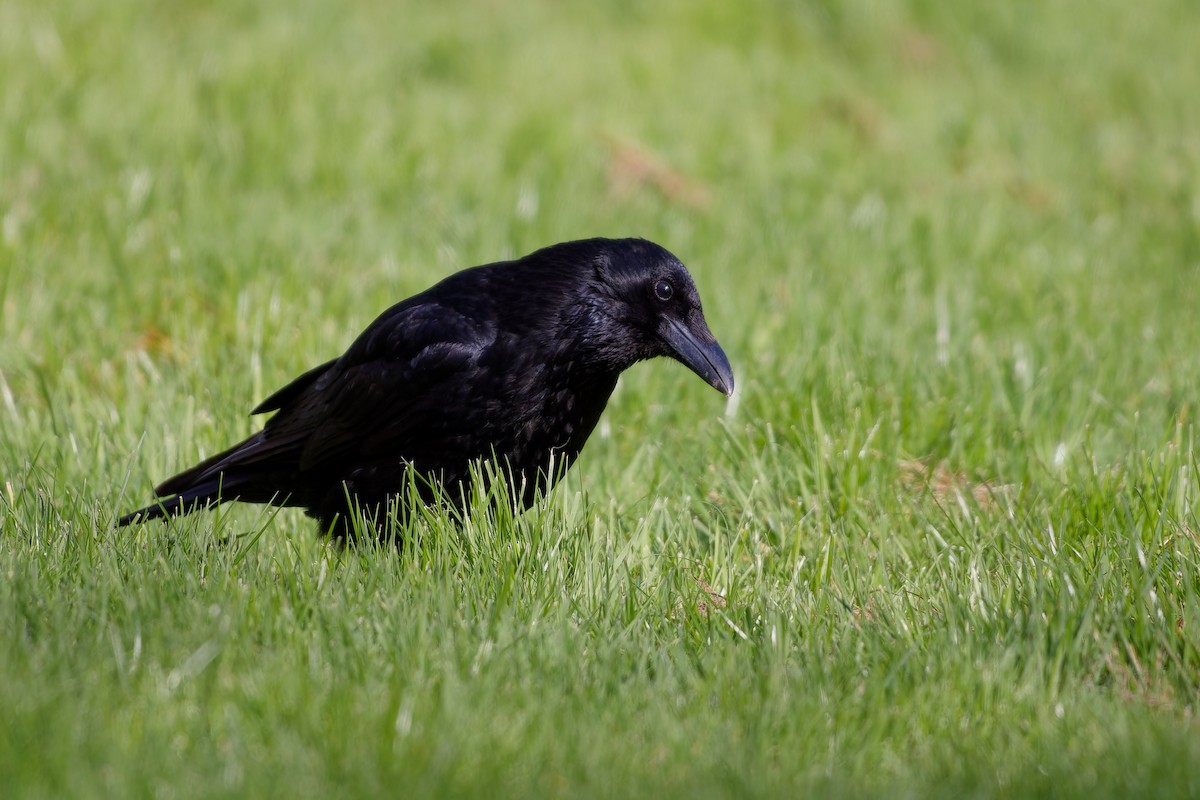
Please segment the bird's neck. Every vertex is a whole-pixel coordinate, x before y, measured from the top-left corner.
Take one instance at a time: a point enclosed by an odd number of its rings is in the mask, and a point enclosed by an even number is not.
[[[560,319],[559,331],[562,332],[563,351],[568,357],[574,379],[580,382],[591,382],[614,385],[619,374],[639,361],[649,357],[629,334],[630,328],[626,322],[612,317],[600,306],[584,300],[567,309]]]

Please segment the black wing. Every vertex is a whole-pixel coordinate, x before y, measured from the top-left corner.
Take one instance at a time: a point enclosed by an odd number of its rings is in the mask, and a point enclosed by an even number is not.
[[[338,359],[333,359],[307,371],[286,385],[269,396],[251,411],[252,416],[279,410],[293,401],[314,383],[319,378],[338,363]]]
[[[342,357],[307,372],[272,395],[256,408],[256,413],[276,410],[263,429],[243,442],[162,483],[156,490],[157,496],[194,495],[198,487],[215,490],[218,484],[227,500],[236,496],[265,502],[287,488],[298,475],[327,473],[362,457],[392,451],[403,453],[406,442],[427,434],[431,421],[454,413],[453,405],[469,393],[481,355],[496,339],[496,327],[490,315],[475,307],[466,310],[430,300],[414,304],[411,300],[394,307],[377,319]]]

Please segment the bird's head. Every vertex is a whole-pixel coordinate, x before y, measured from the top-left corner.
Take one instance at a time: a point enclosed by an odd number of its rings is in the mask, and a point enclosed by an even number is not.
[[[709,328],[703,314],[699,294],[687,269],[674,255],[656,244],[640,239],[590,240],[596,248],[594,280],[590,289],[592,308],[606,320],[602,332],[609,349],[620,350],[629,363],[658,356],[668,356],[687,366],[717,390],[729,396],[734,390],[734,376],[728,359]]]

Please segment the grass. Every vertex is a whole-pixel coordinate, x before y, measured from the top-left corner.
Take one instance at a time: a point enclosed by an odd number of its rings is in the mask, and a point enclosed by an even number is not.
[[[1187,2],[1152,2],[1133,16],[1116,3],[984,4],[876,3],[424,4],[33,2],[8,0],[0,5],[0,774],[6,796],[1041,796],[1197,796],[1200,765],[1200,456],[1194,420],[1200,377],[1199,15]],[[232,507],[167,526],[114,531],[114,515],[146,500],[153,482],[254,429],[243,412],[299,371],[337,353],[384,307],[452,270],[584,235],[642,235],[667,245],[691,267],[742,388],[731,406],[676,364],[646,363],[628,373],[577,469],[545,503],[519,517],[480,514],[462,531],[435,514],[408,530],[405,548],[332,549],[301,514]]]

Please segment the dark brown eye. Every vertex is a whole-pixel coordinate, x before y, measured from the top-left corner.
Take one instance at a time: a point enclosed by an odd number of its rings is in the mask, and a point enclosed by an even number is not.
[[[664,302],[670,300],[673,295],[673,287],[667,280],[660,280],[655,284],[654,291],[657,299]]]

